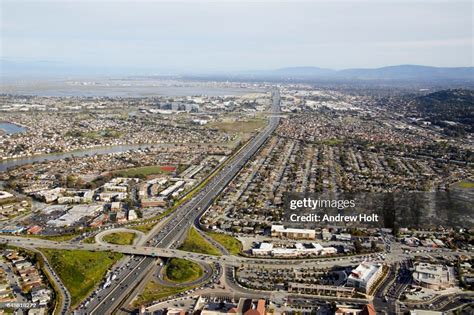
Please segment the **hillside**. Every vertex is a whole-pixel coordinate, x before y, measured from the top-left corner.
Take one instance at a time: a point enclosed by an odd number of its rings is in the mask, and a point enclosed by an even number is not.
[[[474,81],[474,67],[438,67],[415,65],[397,65],[378,68],[360,68],[337,70],[315,67],[290,67],[267,71],[254,71],[246,73],[248,75],[264,78],[297,79],[313,79],[336,80],[370,80],[397,81],[424,81],[429,82],[458,80],[471,82]],[[245,74],[240,75],[245,77]]]
[[[418,97],[413,101],[414,109],[418,111],[420,116],[434,124],[444,128],[449,134],[461,136],[467,132],[472,134],[474,131],[474,91],[465,89],[452,89],[439,91]]]

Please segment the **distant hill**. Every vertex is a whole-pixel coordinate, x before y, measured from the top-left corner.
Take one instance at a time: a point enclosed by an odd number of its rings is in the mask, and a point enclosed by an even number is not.
[[[474,67],[456,67],[452,68],[442,67],[436,67],[413,65],[401,65],[397,66],[393,66],[371,69],[353,69],[341,70],[337,74],[347,78],[367,79],[384,80],[413,80],[426,79],[430,80],[449,79],[469,79],[474,80]]]
[[[309,66],[293,67],[288,67],[272,70],[249,71],[241,72],[198,73],[174,73],[172,69],[145,67],[138,68],[128,65],[118,67],[102,66],[89,66],[44,60],[40,61],[16,61],[0,58],[0,77],[15,76],[21,77],[30,75],[39,76],[99,75],[148,75],[163,76],[176,75],[193,78],[219,78],[223,80],[233,79],[252,80],[296,81],[300,80],[305,81],[352,81],[357,80],[364,81],[378,81],[392,83],[397,80],[402,82],[411,81],[428,82],[451,81],[460,81],[474,84],[474,67],[436,67],[416,65],[400,65],[377,68],[359,68],[339,70]]]
[[[420,116],[430,121],[434,124],[443,127],[450,133],[457,135],[462,135],[467,132],[472,133],[474,132],[474,91],[465,89],[451,89],[439,91],[415,98],[411,104],[415,110],[419,112]]]
[[[467,80],[474,81],[474,67],[437,67],[414,65],[400,65],[396,66],[390,66],[378,68],[367,68],[336,70],[314,67],[294,67],[284,68],[268,71],[250,72],[255,75],[262,76],[288,78],[296,79],[301,78],[344,80],[419,80],[427,81],[446,80]]]

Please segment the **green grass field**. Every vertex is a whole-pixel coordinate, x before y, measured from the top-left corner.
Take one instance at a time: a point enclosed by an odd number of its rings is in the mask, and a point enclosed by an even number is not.
[[[69,241],[79,236],[81,234],[79,233],[73,233],[73,234],[53,235],[26,235],[25,237],[31,238],[35,238],[48,240],[52,241],[63,242]]]
[[[263,119],[249,119],[245,121],[230,121],[212,122],[207,125],[210,128],[215,128],[226,132],[235,133],[250,133],[265,126],[267,123],[267,121]]]
[[[193,281],[202,277],[203,271],[199,264],[184,259],[176,258],[172,258],[167,264],[165,270],[166,279],[170,281],[180,283]]]
[[[163,170],[162,166],[145,166],[143,167],[132,168],[115,171],[114,174],[121,177],[144,177],[152,175],[167,173],[165,172],[167,171]]]
[[[77,250],[65,250],[41,249],[47,258],[49,262],[71,294],[72,306],[75,306],[88,295],[103,278],[110,267],[120,259],[123,255],[119,253],[103,252],[96,252]]]
[[[136,234],[131,232],[115,232],[117,233],[113,233],[103,236],[102,240],[108,243],[119,245],[132,245],[134,240],[136,236]]]
[[[457,184],[457,185],[459,188],[466,189],[474,189],[474,182],[464,181],[462,181]]]
[[[206,232],[206,233],[225,248],[233,255],[237,255],[241,252],[242,248],[242,243],[237,239],[229,235],[213,232]]]
[[[216,255],[216,256],[220,255],[220,252],[206,240],[193,228],[191,228],[188,233],[187,237],[183,243],[179,248],[181,250],[192,252],[207,254],[212,255]]]
[[[142,293],[137,297],[133,303],[135,307],[157,300],[183,292],[192,288],[193,287],[170,287],[164,286],[154,281],[149,281],[146,286]]]

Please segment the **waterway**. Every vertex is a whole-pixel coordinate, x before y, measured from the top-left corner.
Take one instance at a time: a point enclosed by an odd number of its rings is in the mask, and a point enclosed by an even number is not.
[[[72,157],[72,156],[79,157],[96,155],[114,153],[118,153],[125,152],[131,150],[144,149],[148,147],[153,146],[148,144],[143,144],[139,145],[125,145],[115,146],[101,147],[81,150],[61,153],[40,155],[33,156],[15,159],[11,159],[0,161],[0,172],[6,171],[8,168],[15,167],[36,162],[52,161],[59,160]]]
[[[6,122],[0,122],[0,129],[7,134],[13,134],[20,133],[26,131],[26,128],[20,126],[12,123]]]
[[[166,84],[161,81],[147,80],[135,81],[137,80],[98,80],[96,81],[75,82],[69,81],[54,81],[32,82],[13,84],[7,85],[0,87],[0,93],[4,93],[20,95],[55,97],[144,97],[167,96],[171,97],[198,96],[204,95],[209,96],[234,96],[252,93],[261,93],[266,91],[255,87],[220,86],[208,85],[200,83],[192,83]]]

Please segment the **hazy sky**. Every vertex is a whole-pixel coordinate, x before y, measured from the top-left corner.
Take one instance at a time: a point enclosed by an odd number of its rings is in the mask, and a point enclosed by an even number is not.
[[[417,64],[441,66],[473,66],[473,1],[326,1],[284,2],[262,1],[258,3],[222,1],[213,2],[199,1],[172,2],[156,1],[39,1],[1,0],[1,59],[19,62],[50,62],[69,65],[178,72],[262,70],[293,66],[315,66],[339,69],[353,67],[373,67],[401,64]]]

